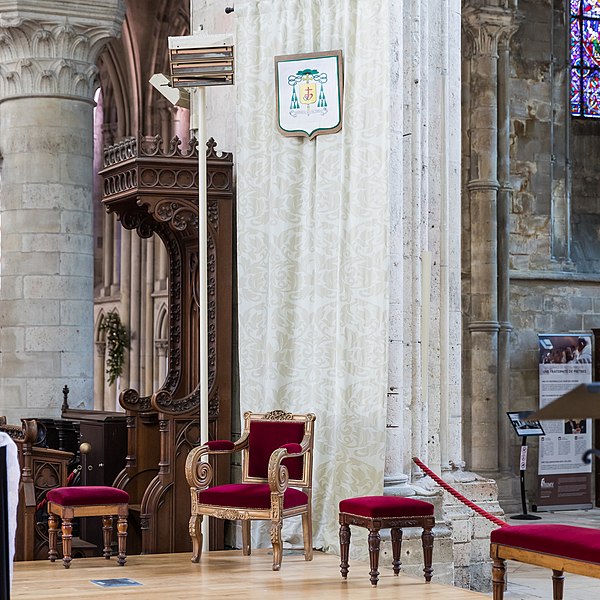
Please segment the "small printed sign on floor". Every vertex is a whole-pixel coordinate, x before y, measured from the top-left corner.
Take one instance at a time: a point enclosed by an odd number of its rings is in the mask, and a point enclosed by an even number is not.
[[[93,580],[89,580],[94,584],[105,588],[114,587],[135,586],[142,585],[142,584],[132,579],[128,578],[114,578],[116,579]]]

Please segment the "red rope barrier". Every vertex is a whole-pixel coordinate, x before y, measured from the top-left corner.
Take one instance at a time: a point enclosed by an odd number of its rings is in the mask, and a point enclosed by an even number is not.
[[[497,525],[501,527],[509,526],[509,524],[481,508],[465,497],[443,480],[430,469],[417,457],[413,457],[413,461],[430,477],[444,489],[454,496],[461,502],[473,510],[480,515]]]

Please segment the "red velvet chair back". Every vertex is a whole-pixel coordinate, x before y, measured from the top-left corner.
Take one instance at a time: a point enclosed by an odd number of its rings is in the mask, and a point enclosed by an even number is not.
[[[312,436],[314,415],[296,415],[286,414],[286,418],[280,420],[272,417],[275,413],[260,414],[254,413],[245,413],[246,427],[245,432],[248,436],[248,445],[244,452],[243,480],[249,482],[260,480],[266,482],[268,475],[268,466],[270,457],[273,451],[287,444],[300,444],[307,435],[309,440],[309,451],[305,456],[287,459],[284,463],[288,469],[290,484],[299,487],[311,487],[312,453],[313,440]]]

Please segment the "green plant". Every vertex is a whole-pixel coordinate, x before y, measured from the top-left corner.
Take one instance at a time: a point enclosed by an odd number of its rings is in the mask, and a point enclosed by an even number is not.
[[[122,373],[125,359],[125,350],[129,348],[129,337],[126,329],[122,323],[117,312],[112,311],[108,313],[104,318],[100,326],[100,330],[106,331],[106,339],[108,354],[106,362],[106,372],[108,382],[111,386]]]

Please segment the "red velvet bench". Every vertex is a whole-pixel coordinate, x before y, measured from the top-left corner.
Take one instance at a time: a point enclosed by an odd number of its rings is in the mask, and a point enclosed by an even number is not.
[[[53,488],[47,494],[49,552],[48,557],[53,563],[58,556],[57,545],[58,519],[62,519],[62,536],[63,564],[65,568],[69,568],[71,562],[72,534],[72,520],[78,517],[101,516],[103,525],[104,558],[109,559],[112,553],[111,545],[113,516],[117,516],[118,546],[118,565],[123,566],[126,561],[126,543],[129,494],[123,490],[106,486],[74,486]]]
[[[537,525],[509,526],[501,527],[492,532],[490,553],[493,561],[493,600],[503,600],[505,584],[506,560],[511,560],[552,569],[553,591],[553,600],[563,600],[564,572],[600,578],[600,530],[575,526],[548,524]]]
[[[432,577],[433,528],[435,523],[434,506],[430,503],[410,498],[391,496],[366,496],[342,500],[339,504],[340,542],[341,563],[340,570],[343,578],[346,580],[349,568],[350,525],[364,527],[369,530],[368,539],[370,563],[370,579],[372,586],[377,586],[379,575],[378,567],[379,561],[380,537],[379,530],[389,528],[391,532],[394,576],[400,574],[401,558],[402,529],[406,527],[422,527],[422,543],[424,558],[424,574],[426,582],[430,582]]]

